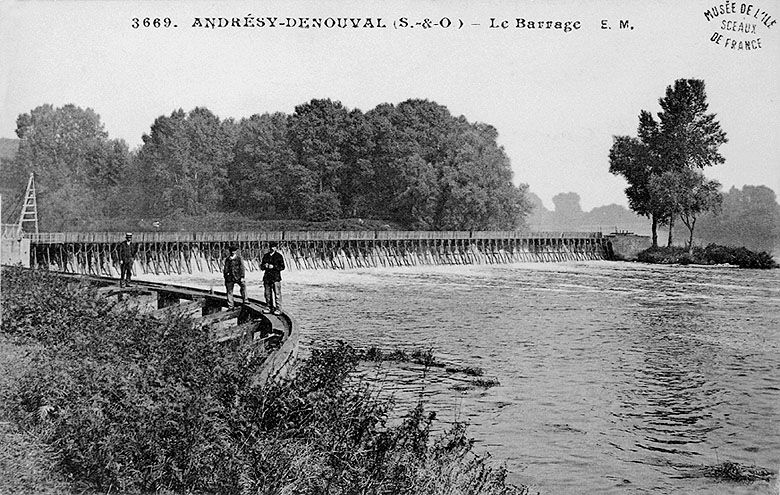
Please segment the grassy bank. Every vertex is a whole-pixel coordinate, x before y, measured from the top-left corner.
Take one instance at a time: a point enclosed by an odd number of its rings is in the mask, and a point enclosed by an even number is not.
[[[431,434],[432,415],[418,405],[398,424],[387,424],[390,403],[377,398],[377,390],[351,375],[361,354],[343,344],[315,351],[286,380],[257,387],[251,379],[259,364],[249,348],[237,345],[214,346],[206,333],[180,320],[157,321],[131,311],[114,309],[89,286],[74,287],[52,276],[15,269],[3,269],[3,341],[8,350],[10,367],[19,371],[5,377],[0,421],[17,435],[18,443],[4,434],[4,450],[14,458],[30,453],[37,459],[29,463],[23,491],[57,493],[89,491],[114,492],[356,494],[518,494],[527,490],[507,484],[505,470],[488,464],[486,458],[475,454],[462,424],[435,439]],[[0,483],[18,476],[13,461],[0,463]]]
[[[754,252],[742,247],[736,248],[711,244],[705,247],[694,247],[693,252],[689,252],[687,248],[679,247],[658,247],[646,249],[637,255],[637,260],[641,262],[659,264],[697,264],[706,265],[727,264],[745,268],[755,268],[764,269],[775,268],[779,266],[768,252]]]

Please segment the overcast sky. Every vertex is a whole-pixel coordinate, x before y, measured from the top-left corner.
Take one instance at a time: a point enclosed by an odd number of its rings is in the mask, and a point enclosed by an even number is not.
[[[366,112],[382,102],[398,103],[410,98],[426,98],[447,106],[453,114],[494,125],[513,166],[515,183],[525,182],[552,209],[551,197],[560,192],[578,192],[585,210],[608,203],[626,204],[623,180],[608,174],[608,152],[614,135],[635,134],[640,109],[659,112],[658,99],[676,78],[702,78],[706,83],[711,111],[716,113],[730,141],[720,149],[728,161],[706,171],[724,185],[765,184],[780,192],[779,87],[780,25],[765,26],[780,15],[778,2],[752,2],[750,15],[739,14],[743,2],[734,2],[737,14],[723,13],[709,22],[703,12],[719,4],[714,0],[681,2],[545,2],[509,1],[457,2],[429,1],[336,2],[135,2],[113,1],[21,2],[0,0],[0,137],[15,137],[16,117],[44,103],[90,107],[100,115],[110,136],[137,147],[157,116],[204,105],[223,119],[274,111],[293,112],[295,106],[315,98],[330,98]],[[286,17],[330,17],[381,18],[384,29],[304,29],[278,26]],[[192,28],[197,19],[245,17],[278,17],[277,27]],[[580,22],[579,30],[515,28],[518,19]],[[132,28],[135,17],[169,17],[177,28]],[[450,19],[450,28],[395,28],[403,17],[416,21]],[[760,38],[761,48],[748,51],[729,48],[726,38],[751,41]],[[739,22],[748,25],[749,33],[726,31],[725,27],[739,28]],[[491,28],[491,17],[496,25],[507,19],[510,29]],[[723,35],[719,45],[710,40],[715,32]],[[629,21],[631,28],[620,29],[620,19]],[[600,29],[603,19],[611,29]]]

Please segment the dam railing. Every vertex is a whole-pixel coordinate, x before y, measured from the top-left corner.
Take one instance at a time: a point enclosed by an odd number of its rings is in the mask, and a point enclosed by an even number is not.
[[[259,270],[260,260],[271,242],[277,242],[286,261],[287,269],[296,270],[336,269],[429,265],[462,265],[609,259],[609,244],[600,232],[453,231],[263,231],[255,232],[135,232],[133,240],[138,249],[134,268],[136,272],[161,274],[207,272],[219,272],[231,245],[237,245],[249,270]],[[23,234],[30,242],[30,266],[65,272],[109,276],[118,276],[117,244],[124,239],[125,232],[64,232],[56,233]]]

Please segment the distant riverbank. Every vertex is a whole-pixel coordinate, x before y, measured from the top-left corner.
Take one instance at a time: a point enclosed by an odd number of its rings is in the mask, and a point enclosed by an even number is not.
[[[756,268],[763,269],[778,268],[778,264],[770,254],[764,251],[760,252],[755,252],[742,247],[733,247],[711,244],[705,247],[694,247],[692,251],[682,247],[651,247],[637,254],[637,260],[644,263],[659,264],[677,264],[722,265],[726,264],[737,266],[741,268]]]

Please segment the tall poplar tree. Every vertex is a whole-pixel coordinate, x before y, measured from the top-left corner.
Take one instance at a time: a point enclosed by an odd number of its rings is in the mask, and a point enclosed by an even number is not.
[[[660,180],[665,173],[684,177],[690,171],[725,162],[719,151],[719,146],[727,142],[726,134],[720,127],[715,114],[709,113],[704,82],[696,79],[677,79],[673,86],[668,86],[664,96],[658,100],[662,110],[657,114],[658,120],[645,110],[640,112],[637,137],[615,136],[609,156],[611,173],[623,176],[629,184],[626,192],[630,208],[639,214],[652,218],[653,246],[657,246],[657,227],[659,223],[669,224],[669,235],[668,244],[671,245],[675,218],[682,214],[691,214],[680,209],[680,205],[693,204],[676,197],[683,192],[675,187],[686,181],[666,179]],[[664,190],[664,184],[668,184],[670,189]]]

